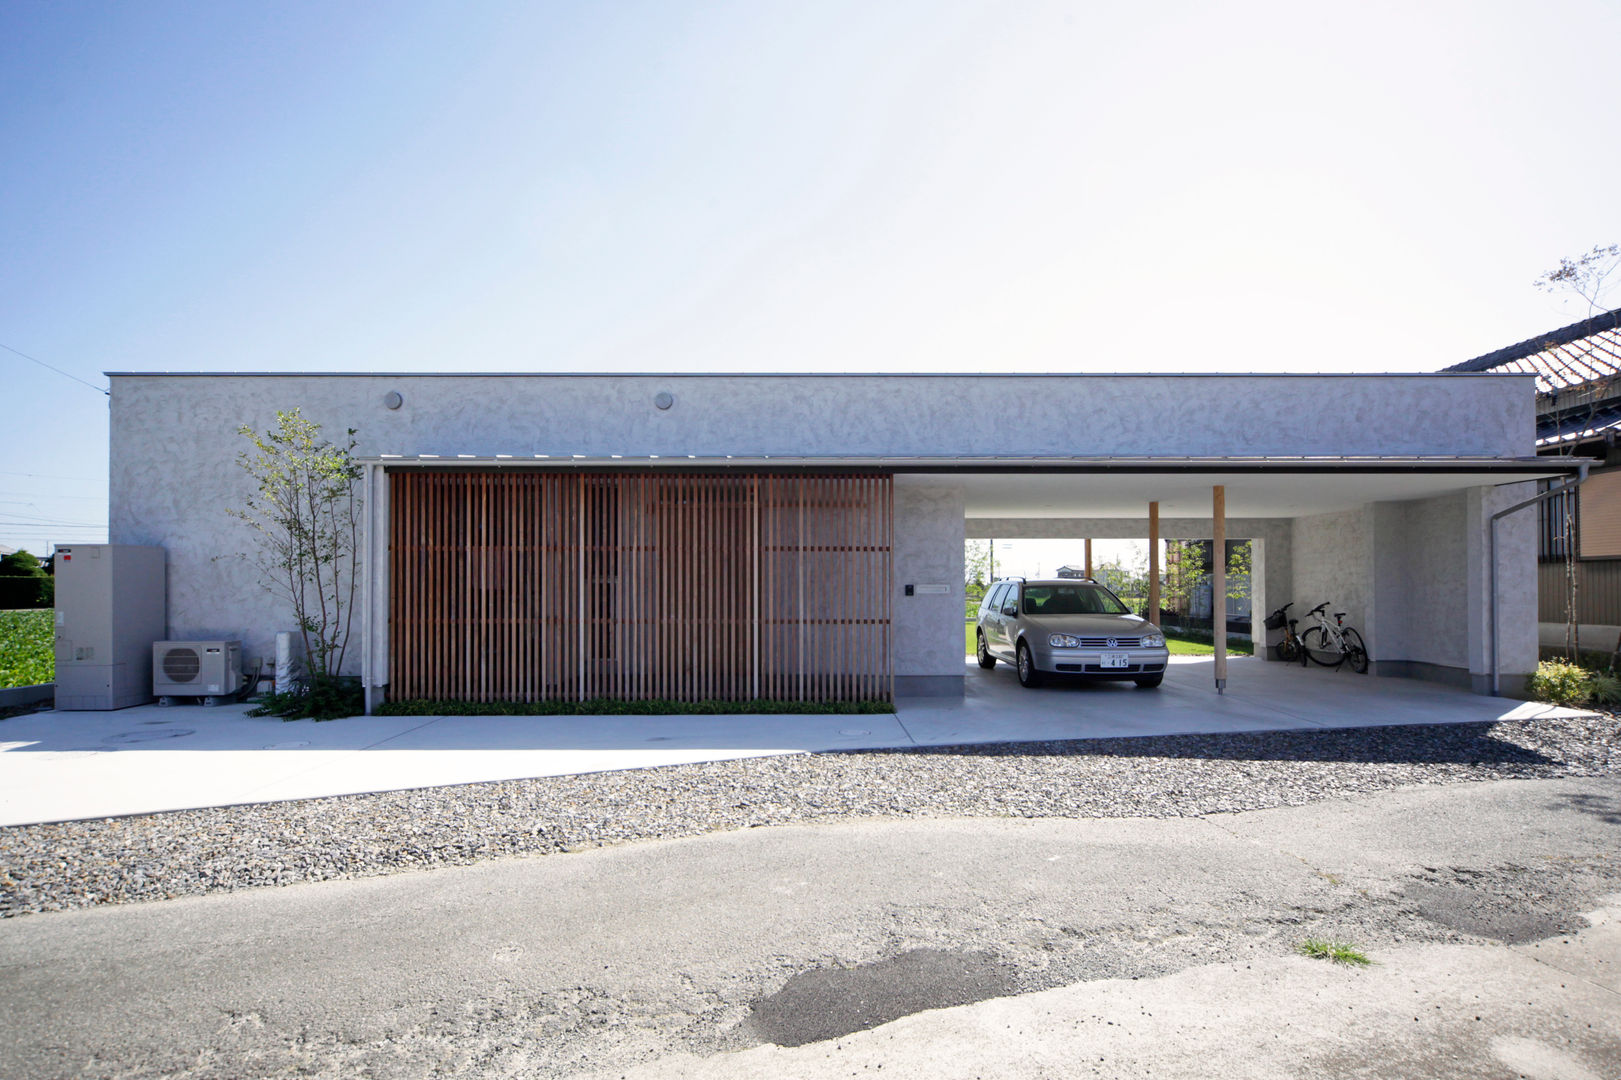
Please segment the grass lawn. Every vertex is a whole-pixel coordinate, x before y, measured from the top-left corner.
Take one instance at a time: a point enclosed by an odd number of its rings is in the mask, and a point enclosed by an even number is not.
[[[1187,655],[1204,656],[1213,655],[1214,650],[1212,642],[1190,638],[1167,635],[1167,650],[1173,655]],[[1228,648],[1229,655],[1253,655],[1253,643],[1245,639],[1228,637]]]
[[[0,611],[0,689],[54,682],[54,648],[53,613],[51,609]]]
[[[1181,637],[1168,636],[1167,641],[1168,651],[1173,655],[1213,655],[1214,649],[1210,642]],[[1228,642],[1228,650],[1231,655],[1253,655],[1253,646],[1250,641],[1229,637]],[[975,650],[976,623],[970,622],[965,625],[965,653],[972,655]]]

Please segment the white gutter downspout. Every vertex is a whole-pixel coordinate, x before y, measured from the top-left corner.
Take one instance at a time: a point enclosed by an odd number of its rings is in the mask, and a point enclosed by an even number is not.
[[[366,465],[364,472],[363,499],[362,562],[362,677],[365,715],[372,715],[374,706],[373,669],[373,573],[372,542],[374,475],[378,467],[374,465]]]
[[[1572,490],[1587,481],[1590,462],[1581,462],[1579,466],[1579,474],[1574,483],[1568,478],[1559,486],[1493,514],[1490,521],[1488,557],[1490,565],[1490,584],[1489,609],[1491,696],[1500,696],[1500,678],[1497,539],[1499,519]],[[1575,538],[1566,536],[1566,543],[1573,543]]]

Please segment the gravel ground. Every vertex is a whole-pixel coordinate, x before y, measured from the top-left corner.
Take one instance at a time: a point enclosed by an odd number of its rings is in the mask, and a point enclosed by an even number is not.
[[[1583,719],[1377,728],[1336,731],[1161,737],[808,754],[6,828],[0,828],[0,916],[463,864],[510,855],[541,855],[633,840],[663,839],[745,827],[877,817],[1177,817],[1295,805],[1415,784],[1621,774],[1621,720],[1609,715]]]

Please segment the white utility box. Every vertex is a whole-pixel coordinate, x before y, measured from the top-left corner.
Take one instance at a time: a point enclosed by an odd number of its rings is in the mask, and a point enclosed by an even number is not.
[[[211,641],[162,641],[151,644],[153,690],[163,705],[172,704],[175,697],[202,697],[205,705],[214,705],[242,689],[241,642],[234,640]]]
[[[166,637],[166,574],[164,549],[154,546],[95,544],[59,545],[55,550],[55,658],[56,708],[60,710],[109,710],[149,703],[153,698],[151,678],[151,644]]]

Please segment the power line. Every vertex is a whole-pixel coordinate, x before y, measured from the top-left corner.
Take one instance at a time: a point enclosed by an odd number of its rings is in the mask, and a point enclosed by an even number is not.
[[[0,521],[0,533],[13,532],[38,532],[49,533],[74,532],[106,532],[109,526],[77,524],[29,523],[7,522]]]
[[[106,477],[90,477],[68,476],[48,474],[36,474],[32,473],[0,471],[0,475],[63,480],[71,480],[89,482],[106,483]]]
[[[101,522],[93,521],[64,521],[58,517],[31,517],[4,511],[0,511],[0,528],[4,525],[65,525],[70,528],[76,525],[83,525],[84,529],[105,529]]]
[[[103,394],[110,397],[110,390],[101,388],[12,347],[0,342],[0,348],[15,354]]]

